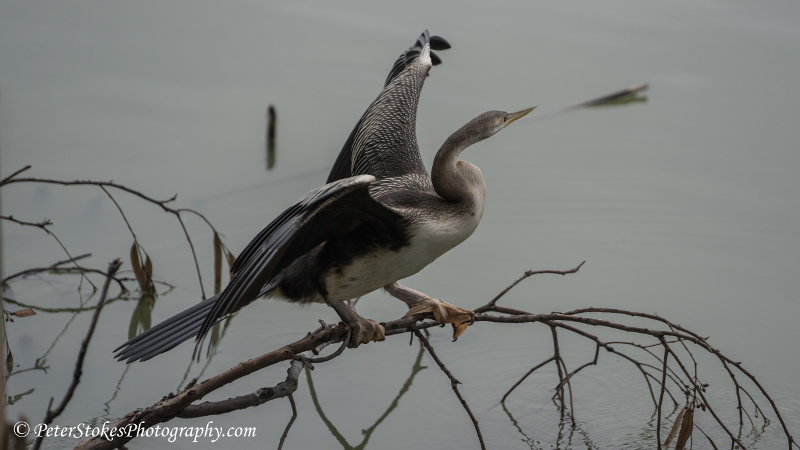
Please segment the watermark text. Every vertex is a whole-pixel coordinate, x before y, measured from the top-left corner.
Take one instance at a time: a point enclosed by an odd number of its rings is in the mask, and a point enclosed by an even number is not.
[[[18,421],[13,428],[14,434],[20,437],[31,435],[36,437],[59,438],[68,438],[80,440],[99,437],[109,441],[119,438],[136,438],[141,437],[165,439],[172,444],[179,439],[191,439],[194,444],[202,440],[217,443],[220,439],[231,438],[251,438],[256,437],[256,427],[232,427],[215,426],[213,421],[207,422],[205,426],[168,426],[157,424],[146,428],[143,422],[115,428],[110,426],[110,422],[106,421],[99,425],[81,424],[70,426],[64,426],[52,424],[37,424],[31,425],[24,421]]]

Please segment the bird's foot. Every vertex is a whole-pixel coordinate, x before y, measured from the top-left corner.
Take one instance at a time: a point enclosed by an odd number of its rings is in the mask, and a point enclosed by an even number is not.
[[[428,297],[417,300],[411,307],[405,316],[416,316],[431,313],[438,322],[443,325],[447,323],[451,324],[453,328],[453,340],[455,341],[474,321],[474,312],[453,305],[438,299]]]
[[[351,328],[350,337],[348,344],[348,347],[355,348],[362,344],[366,344],[373,341],[381,341],[385,340],[385,329],[381,324],[373,320],[357,316],[358,317],[347,325]]]

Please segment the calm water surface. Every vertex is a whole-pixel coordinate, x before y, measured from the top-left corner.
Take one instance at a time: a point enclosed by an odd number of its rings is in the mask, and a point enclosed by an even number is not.
[[[750,369],[773,395],[793,434],[800,435],[800,299],[799,121],[800,103],[800,7],[793,1],[609,2],[416,2],[380,5],[373,2],[152,2],[26,1],[0,0],[0,138],[2,177],[29,163],[33,177],[112,179],[162,199],[178,194],[177,206],[195,208],[213,221],[235,253],[271,218],[322,181],[354,123],[379,90],[393,59],[426,27],[453,43],[426,83],[418,114],[418,135],[427,163],[448,133],[486,109],[516,110],[538,104],[537,115],[639,82],[650,82],[647,101],[522,121],[463,154],[482,169],[488,185],[488,206],[475,236],[406,283],[469,309],[483,304],[527,268],[567,269],[588,260],[576,276],[534,279],[507,295],[505,305],[544,313],[591,305],[654,312],[712,338],[712,343]],[[555,374],[549,369],[530,377],[504,408],[497,401],[523,372],[550,355],[549,329],[481,323],[452,344],[446,330],[434,329],[432,343],[460,381],[490,448],[651,448],[654,431],[646,388],[632,367],[607,354],[575,382],[577,427],[562,426],[550,400]],[[398,338],[350,352],[312,372],[319,409],[350,446],[367,439],[368,448],[476,448],[475,434],[446,379],[426,354],[415,367],[419,349]],[[210,375],[301,336],[321,319],[337,320],[327,307],[258,302],[237,318],[206,368],[189,365],[188,344],[151,362],[125,367],[110,358],[111,350],[125,339],[135,302],[116,302],[104,309],[77,394],[58,423],[65,426],[106,420],[155,402],[189,376]],[[127,255],[132,240],[114,205],[97,189],[17,185],[2,189],[3,213],[29,220],[53,219],[54,229],[74,254],[92,252],[91,265],[103,268],[111,258]],[[6,394],[22,396],[7,409],[10,416],[42,417],[50,397],[62,398],[90,314],[43,313],[6,324],[17,372],[44,358],[48,370],[22,372],[8,379]],[[187,245],[175,220],[149,205],[118,195],[138,236],[153,259],[155,276],[176,286],[154,306],[154,323],[191,305],[201,297]],[[58,244],[41,233],[4,222],[2,246],[6,273],[62,259]],[[213,418],[216,426],[257,426],[258,438],[216,444],[254,449],[275,446],[291,412],[285,401]],[[342,444],[322,419],[304,376],[296,396],[299,414],[286,448],[337,448]],[[43,307],[77,306],[76,279],[49,277],[15,283],[9,296]],[[733,415],[733,387],[711,360],[700,368],[721,413]],[[275,384],[286,372],[282,365],[257,373],[212,396],[217,400]],[[381,292],[361,300],[359,313],[382,321],[401,316],[405,306]],[[276,169],[265,170],[264,125],[267,104],[279,110]],[[211,280],[211,235],[200,220],[186,219],[197,243],[207,290]],[[593,346],[564,336],[572,368],[591,357]],[[786,447],[777,427],[744,442],[766,449]],[[164,439],[133,440],[129,448],[163,448]],[[369,429],[400,393],[399,403],[377,427]],[[176,425],[205,425],[209,419],[175,420]],[[63,448],[77,441],[48,440],[48,448]],[[178,439],[175,448],[198,448],[196,443]]]

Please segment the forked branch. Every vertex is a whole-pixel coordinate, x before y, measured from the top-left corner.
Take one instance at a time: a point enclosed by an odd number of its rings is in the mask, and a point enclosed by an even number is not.
[[[556,362],[556,370],[560,373],[556,390],[557,405],[563,415],[567,407],[566,398],[569,393],[569,411],[571,419],[575,412],[571,387],[578,374],[591,366],[596,365],[602,350],[622,357],[633,364],[642,375],[649,388],[658,417],[657,438],[661,442],[661,411],[665,406],[664,398],[669,396],[674,406],[678,404],[675,388],[680,390],[691,410],[698,408],[709,412],[734,445],[744,448],[744,443],[716,413],[704,392],[707,386],[698,376],[687,368],[682,355],[678,354],[671,346],[680,343],[694,365],[693,351],[701,350],[716,356],[730,374],[740,373],[751,379],[772,407],[772,412],[782,425],[790,449],[797,446],[773,400],[749,372],[708,343],[708,339],[656,315],[616,309],[598,308],[581,309],[562,313],[538,314],[498,306],[497,302],[509,287],[477,310],[475,322],[514,323],[542,323],[551,327],[554,344],[554,354],[529,370],[503,397],[504,402],[514,389],[522,383],[529,374],[552,362]],[[308,359],[300,353],[316,350],[332,343],[342,342],[348,333],[347,327],[340,324],[335,326],[323,326],[299,340],[254,359],[241,363],[225,372],[196,384],[147,408],[130,413],[112,426],[123,427],[133,423],[143,423],[148,427],[181,416],[185,410],[193,411],[193,403],[225,385],[260,369],[287,360],[296,362]],[[438,325],[434,320],[404,317],[393,321],[383,323],[387,337],[399,334],[414,333],[440,368],[450,380],[455,394],[466,410],[475,428],[480,444],[484,445],[479,423],[458,388],[458,380],[444,364],[420,331]],[[557,329],[577,335],[590,341],[594,347],[593,358],[572,371],[568,370],[558,345]],[[597,327],[655,340],[656,345],[662,348],[663,354],[659,355],[651,350],[652,345],[628,341],[606,341],[587,331],[584,327]],[[663,327],[642,327],[601,319],[589,314],[626,316],[658,323]],[[93,439],[82,442],[79,448],[111,448],[124,444],[128,439],[110,441]],[[582,267],[582,263],[573,269],[562,271],[529,271],[512,284],[512,288],[533,274],[563,274],[575,273]],[[744,391],[749,399],[755,397],[731,375],[738,394]],[[331,356],[313,362],[323,362],[342,355],[345,348],[341,347]],[[695,427],[693,422],[680,428],[682,434],[688,436]],[[629,347],[641,353],[635,354],[620,347]],[[744,415],[738,425],[743,426]],[[681,420],[687,420],[684,413]]]

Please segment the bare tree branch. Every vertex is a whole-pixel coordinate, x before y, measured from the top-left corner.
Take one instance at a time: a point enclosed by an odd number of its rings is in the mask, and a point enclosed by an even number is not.
[[[529,370],[505,393],[501,399],[501,402],[505,402],[507,398],[527,377],[540,368],[553,361],[556,359],[555,356],[551,356],[535,366]]]
[[[461,382],[457,380],[440,359],[427,339],[418,329],[414,329],[413,333],[415,334],[442,371],[449,379],[453,391],[470,418],[475,429],[482,450],[486,450],[486,446],[477,420],[471,410],[468,404],[459,391],[457,385],[461,383]]]
[[[17,219],[12,216],[0,216],[0,217],[1,219],[16,223],[23,226],[27,226],[39,228],[54,239],[59,245],[67,256],[69,261],[73,262],[76,269],[80,272],[83,279],[85,279],[96,291],[97,287],[83,272],[70,252],[61,240],[49,227],[52,223],[48,218],[39,222],[35,222],[25,221]]]
[[[30,169],[32,165],[27,165],[17,170],[10,175],[1,180],[0,181],[0,187],[8,183],[11,179],[15,177],[21,173]]]
[[[120,259],[116,259],[109,264],[107,271],[108,275],[102,289],[98,305],[93,315],[87,334],[82,343],[79,354],[77,359],[72,381],[68,388],[66,393],[60,404],[53,410],[49,409],[53,401],[51,397],[47,412],[42,423],[49,424],[62,413],[71,399],[81,379],[83,368],[83,363],[88,347],[93,335],[96,325],[105,302],[112,276],[116,273],[122,263]],[[37,439],[34,445],[34,450],[38,450],[41,446],[44,436],[40,435]]]
[[[503,289],[486,304],[476,309],[475,322],[512,323],[541,323],[550,327],[553,343],[553,355],[527,371],[501,398],[503,403],[531,373],[554,361],[558,379],[553,399],[562,417],[567,409],[565,396],[569,395],[569,410],[574,429],[576,425],[572,383],[582,371],[597,364],[601,351],[622,357],[636,367],[647,385],[655,411],[657,445],[661,447],[662,417],[665,396],[669,396],[676,408],[678,391],[686,397],[686,412],[674,422],[681,421],[679,442],[689,440],[695,427],[715,446],[709,435],[691,422],[695,410],[708,412],[730,440],[732,446],[745,447],[742,438],[746,419],[756,437],[760,432],[742,399],[748,398],[755,416],[764,419],[764,427],[769,423],[759,402],[765,399],[780,423],[790,449],[798,447],[774,401],[760,382],[737,361],[733,360],[708,343],[709,339],[657,315],[610,308],[583,308],[561,313],[538,314],[498,305],[499,300],[523,281],[537,274],[573,275],[583,267],[585,261],[568,270],[528,270]],[[289,397],[293,414],[279,441],[282,446],[298,413],[292,395],[297,389],[299,372],[305,364],[325,362],[343,355],[350,330],[340,323],[335,326],[324,326],[301,339],[261,356],[242,363],[222,373],[169,395],[150,407],[129,413],[112,426],[121,427],[141,423],[145,428],[179,417],[186,418],[218,414],[259,405],[279,397]],[[42,183],[68,186],[89,185],[101,188],[118,209],[134,240],[134,247],[139,244],[129,220],[109,188],[117,189],[153,204],[175,216],[189,245],[200,285],[205,298],[203,282],[195,248],[182,214],[191,214],[203,220],[215,234],[215,255],[220,248],[230,257],[230,251],[218,239],[219,233],[205,216],[192,209],[168,206],[176,197],[160,200],[111,181],[75,180],[71,181],[17,177],[31,166],[26,166],[0,181],[0,186],[15,183]],[[90,283],[86,273],[98,273],[106,276],[100,303],[96,308],[88,334],[82,345],[73,379],[62,402],[54,410],[50,401],[45,419],[47,424],[62,413],[80,380],[84,356],[112,280],[125,289],[123,279],[114,276],[118,267],[104,271],[82,267],[76,262],[85,256],[72,257],[62,242],[49,228],[53,224],[48,220],[34,222],[17,219],[9,215],[0,218],[20,225],[40,228],[53,237],[70,258],[45,268],[28,269],[3,279],[2,283],[28,274],[51,270],[76,270]],[[738,426],[737,434],[719,415],[705,394],[706,387],[698,373],[698,363],[694,354],[698,350],[715,356],[731,381],[737,398]],[[196,402],[223,386],[260,369],[283,361],[290,361],[287,378],[273,387],[262,388],[253,393],[216,401]],[[458,381],[440,359],[429,342],[420,331],[438,325],[432,318],[403,318],[383,323],[387,336],[406,333],[416,337],[451,381],[451,387],[472,421],[482,448],[486,448],[478,422],[458,388]],[[586,339],[594,346],[594,357],[572,371],[568,369],[559,345],[558,329]],[[120,436],[110,442],[98,437],[80,443],[78,448],[116,448],[133,438]],[[646,339],[644,343],[631,340],[604,340],[589,331],[592,327]],[[329,356],[311,357],[328,344],[344,343]],[[636,321],[636,326],[618,322],[622,318]],[[663,445],[667,445],[678,428],[674,428]],[[754,397],[751,386],[756,387],[762,395]],[[653,347],[662,348],[662,357]],[[64,264],[75,265],[65,269]]]
[[[204,285],[194,244],[183,219],[182,213],[191,214],[200,218],[211,228],[213,232],[218,233],[216,229],[204,215],[193,209],[187,208],[173,208],[167,205],[176,200],[177,194],[167,199],[157,199],[127,186],[110,181],[84,180],[64,180],[30,177],[17,177],[18,174],[30,168],[30,165],[15,172],[1,181],[0,186],[16,183],[29,183],[52,184],[67,186],[96,186],[103,190],[112,200],[121,212],[122,211],[115,199],[108,192],[107,188],[113,188],[127,193],[159,207],[164,211],[174,215],[178,221],[184,236],[188,242],[194,263],[203,298],[206,297]],[[123,213],[123,219],[128,223],[129,229],[133,231]],[[50,234],[53,235],[46,227],[42,227]]]
[[[273,387],[266,387],[259,389],[254,393],[231,398],[225,400],[213,402],[206,402],[195,405],[191,405],[182,410],[177,416],[181,418],[190,418],[221,414],[260,405],[267,402],[275,399],[292,395],[297,390],[299,375],[305,365],[299,361],[293,361],[287,371],[287,378]]]
[[[688,351],[693,362],[694,358],[686,344],[690,343],[715,356],[731,371],[738,371],[750,377],[740,364],[731,360],[709,344],[707,339],[656,315],[621,310],[598,308],[582,309],[564,313],[534,314],[497,305],[497,296],[481,307],[475,317],[475,322],[516,323],[543,323],[555,330],[560,328],[592,341],[595,348],[595,358],[569,373],[554,342],[554,355],[531,369],[503,397],[503,401],[531,372],[554,360],[561,372],[557,389],[564,400],[572,380],[579,371],[597,363],[600,349],[623,357],[635,365],[642,374],[650,390],[654,406],[657,410],[663,407],[663,398],[665,393],[677,402],[667,385],[667,379],[682,389],[695,392],[700,407],[709,412],[735,445],[745,447],[716,413],[703,393],[705,386],[696,375],[689,371],[668,343],[679,342]],[[117,422],[113,427],[142,423],[147,427],[184,415],[183,411],[193,411],[193,403],[216,389],[264,367],[288,360],[295,364],[308,359],[303,352],[314,351],[328,344],[344,341],[349,331],[343,323],[335,326],[325,325],[301,339],[271,352],[238,365],[218,375],[205,380],[142,410],[131,412]],[[383,323],[387,337],[410,332],[415,334],[450,380],[454,391],[473,422],[480,441],[484,446],[478,423],[457,387],[458,381],[449,371],[419,330],[437,326],[438,322],[425,318],[404,317],[393,321]],[[656,356],[647,345],[626,342],[612,341],[618,345],[629,345],[655,360],[660,367],[643,361],[616,348],[607,342],[586,331],[581,327],[597,327],[656,339],[665,352],[663,357]],[[653,321],[665,327],[644,328],[586,316],[591,313],[629,316]],[[111,441],[93,439],[82,442],[78,448],[114,448],[127,442],[129,437]],[[761,385],[753,381],[773,407],[773,413],[784,423],[777,407]],[[345,349],[341,348],[330,356],[311,361],[322,362],[342,354]],[[785,426],[784,431],[790,448],[797,445]],[[538,273],[575,273],[582,264],[569,271],[534,271]],[[670,356],[678,365],[678,372],[674,372],[670,364]],[[659,392],[657,399],[652,384],[658,386]],[[750,395],[737,381],[736,387]],[[218,406],[230,400],[209,403]]]
[[[658,402],[657,411],[656,434],[656,439],[659,449],[661,449],[661,419],[663,400],[666,387],[666,381],[668,370],[668,366],[669,350],[665,348],[663,359],[661,386]],[[662,337],[660,341],[663,345],[667,345]]]
[[[297,417],[297,410],[295,402],[291,393],[288,396],[292,410],[292,415],[283,432],[279,442],[278,450],[282,449],[290,429]]]
[[[562,271],[552,270],[529,270],[524,273],[516,280],[502,290],[485,305],[474,310],[475,314],[487,311],[492,310],[498,300],[522,281],[532,276],[542,274],[556,274],[564,276],[569,274],[573,274],[579,271],[586,261],[584,260],[574,268]]]

